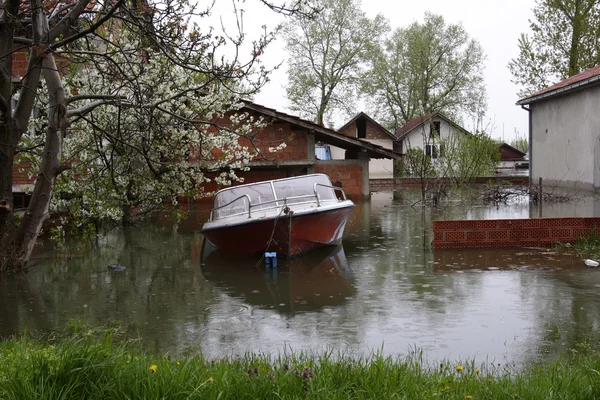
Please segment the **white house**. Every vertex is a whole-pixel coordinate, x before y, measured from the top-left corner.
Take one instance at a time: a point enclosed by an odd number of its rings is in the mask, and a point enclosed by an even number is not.
[[[593,68],[574,76],[518,101],[517,104],[529,112],[529,136],[530,182],[537,183],[542,177],[544,185],[550,185],[596,191],[600,186],[600,65]]]
[[[438,158],[444,152],[440,142],[451,140],[458,135],[470,134],[466,130],[446,117],[442,114],[438,112],[420,116],[410,120],[404,125],[396,130],[397,143],[396,151],[402,154],[406,154],[409,149],[414,148],[422,149],[425,153],[433,159]]]

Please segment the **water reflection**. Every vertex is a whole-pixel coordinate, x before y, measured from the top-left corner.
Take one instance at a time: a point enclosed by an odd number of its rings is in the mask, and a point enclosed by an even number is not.
[[[284,315],[291,316],[298,312],[317,311],[329,306],[339,306],[355,293],[352,275],[342,245],[318,249],[301,257],[295,257],[288,261],[280,258],[278,268],[265,268],[263,258],[247,257],[210,250],[210,243],[204,240],[202,273],[206,280],[229,295],[243,301],[247,304],[257,307],[274,310]]]

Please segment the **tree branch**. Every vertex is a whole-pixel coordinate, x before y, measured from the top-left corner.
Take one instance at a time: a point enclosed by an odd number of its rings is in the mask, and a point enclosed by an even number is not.
[[[124,2],[124,0],[118,0],[115,4],[105,15],[92,25],[88,28],[81,31],[76,34],[69,37],[63,40],[57,42],[49,46],[46,52],[50,52],[56,49],[72,42],[93,32],[111,18],[116,11]],[[58,25],[50,31],[50,37],[53,38],[59,37],[62,31],[57,31]],[[68,18],[71,13],[71,11],[68,16],[64,18]],[[63,25],[63,31],[65,29]],[[72,12],[76,10],[74,9]]]
[[[92,111],[96,108],[103,105],[110,104],[114,104],[116,100],[120,100],[120,97],[115,97],[111,101],[106,99],[104,100],[99,100],[85,105],[76,109],[71,110],[67,111],[67,118],[76,117],[81,117],[87,114]]]
[[[126,96],[101,95],[75,95],[77,96],[72,96],[68,98],[65,100],[65,104],[68,105],[74,102],[82,100],[118,100],[116,99],[127,100]]]

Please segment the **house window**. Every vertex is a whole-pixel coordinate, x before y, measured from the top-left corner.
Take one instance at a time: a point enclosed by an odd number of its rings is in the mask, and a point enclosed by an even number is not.
[[[366,138],[366,123],[367,123],[366,119],[360,119],[356,121],[356,126],[357,138]]]
[[[430,139],[432,140],[440,137],[441,122],[439,121],[435,121],[431,124],[430,125]]]
[[[434,159],[438,158],[438,154],[440,153],[437,145],[429,144],[428,143],[425,147],[425,153],[427,157],[430,157]]]
[[[316,145],[315,148],[315,155],[317,160],[330,160],[332,159],[331,150],[329,145]]]

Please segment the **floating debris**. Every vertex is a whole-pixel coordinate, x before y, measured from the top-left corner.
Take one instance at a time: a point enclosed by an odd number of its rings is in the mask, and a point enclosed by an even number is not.
[[[587,266],[594,267],[598,267],[600,264],[599,262],[594,260],[588,259],[584,260],[584,262]]]
[[[112,265],[108,265],[107,268],[110,271],[122,271],[126,269],[126,267],[122,265],[114,264],[110,264]]]

